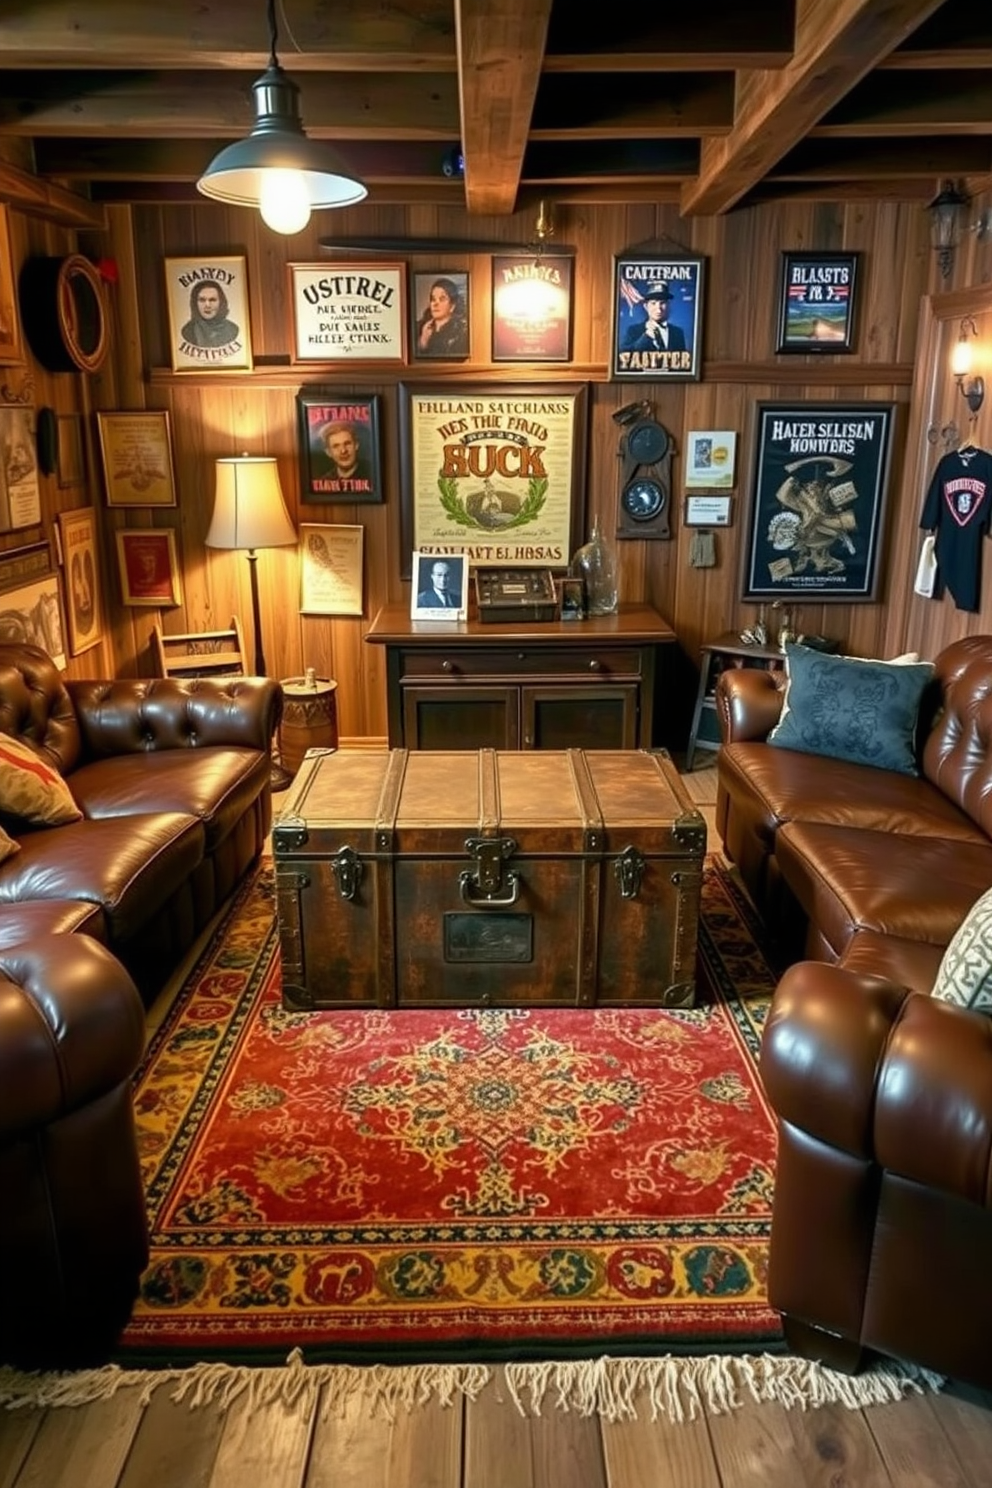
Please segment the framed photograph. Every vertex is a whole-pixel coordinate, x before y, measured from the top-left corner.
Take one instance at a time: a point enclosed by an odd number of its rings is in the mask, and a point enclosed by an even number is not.
[[[58,573],[50,569],[45,575],[24,583],[4,589],[0,593],[0,641],[35,644],[45,650],[59,669],[64,669],[66,665],[64,633]]]
[[[411,618],[436,621],[452,621],[463,620],[467,617],[469,564],[466,556],[429,554],[413,551],[412,561]]]
[[[636,256],[625,253],[614,257],[613,329],[610,376],[613,380],[672,381],[700,379],[702,357],[702,316],[704,285],[704,258],[687,256]]]
[[[562,620],[580,620],[585,618],[586,612],[585,586],[584,579],[580,577],[563,577],[560,581],[560,614]]]
[[[731,489],[734,484],[736,441],[736,433],[732,431],[689,431],[686,437],[685,490],[712,490]]]
[[[726,527],[730,526],[731,510],[731,496],[715,494],[713,495],[687,495],[685,502],[685,513],[684,520],[686,526],[715,527]]]
[[[296,363],[331,362],[404,364],[406,324],[405,295],[406,268],[402,262],[355,263],[338,264],[289,264],[293,328],[292,356]]]
[[[359,525],[322,525],[301,523],[299,527],[301,563],[301,591],[300,610],[302,614],[362,616],[363,612],[363,552],[364,528]]]
[[[777,353],[849,353],[853,351],[853,329],[857,272],[860,254],[854,252],[832,253],[786,251],[781,254],[782,261],[777,342]]]
[[[253,365],[247,279],[247,262],[245,257],[169,258],[164,261],[169,327],[170,352],[173,371],[250,371]]]
[[[107,505],[113,507],[171,507],[177,504],[171,445],[170,419],[168,411],[98,412],[97,418]]]
[[[59,488],[65,489],[85,483],[85,464],[82,415],[56,415],[56,475]]]
[[[170,607],[182,604],[182,595],[176,552],[174,532],[170,529],[121,529],[115,532],[123,603],[132,606]]]
[[[0,559],[0,591],[20,587],[32,580],[48,574],[51,569],[51,557],[48,542],[40,542],[4,552]],[[57,539],[58,533],[57,527],[54,531]]]
[[[308,388],[297,394],[298,442],[301,469],[300,484],[301,502],[305,504],[358,503],[382,503],[385,498],[382,475],[379,439],[379,395],[343,394],[335,389]]]
[[[464,553],[476,565],[566,567],[582,533],[588,389],[586,384],[515,385],[471,387],[414,387],[400,383],[399,392],[402,551],[442,555]]]
[[[570,256],[517,253],[492,256],[492,361],[568,362],[571,358],[573,260]]]
[[[41,507],[34,407],[24,404],[0,405],[0,534],[41,523]]]
[[[470,352],[469,273],[445,271],[417,272],[412,275],[410,355],[416,360],[466,360]]]
[[[894,413],[894,404],[799,403],[758,404],[756,412],[754,476],[744,546],[743,599],[750,600],[872,601],[876,598]]]
[[[81,654],[99,643],[102,638],[101,617],[102,610],[96,538],[95,513],[91,507],[59,513],[58,519],[64,577],[69,648],[73,656]]]
[[[6,204],[0,203],[0,364],[5,365],[21,364],[24,360],[22,338],[17,304],[16,281],[11,244],[8,209]]]

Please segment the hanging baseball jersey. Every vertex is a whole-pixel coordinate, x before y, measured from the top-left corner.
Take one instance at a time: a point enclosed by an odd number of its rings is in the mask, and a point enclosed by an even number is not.
[[[920,527],[935,533],[937,569],[933,595],[939,599],[947,588],[960,610],[978,611],[980,607],[982,556],[982,540],[989,531],[992,512],[992,456],[972,444],[943,456],[937,466],[926,496]]]

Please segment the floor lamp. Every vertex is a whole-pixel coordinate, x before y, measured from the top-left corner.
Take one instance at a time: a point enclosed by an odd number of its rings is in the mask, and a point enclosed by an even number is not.
[[[217,459],[214,505],[210,526],[205,539],[206,545],[214,548],[246,551],[249,565],[255,652],[255,674],[267,676],[261,620],[257,572],[257,550],[297,544],[297,535],[285,506],[275,457],[242,456]],[[272,790],[283,790],[289,785],[292,775],[273,760],[271,775]]]

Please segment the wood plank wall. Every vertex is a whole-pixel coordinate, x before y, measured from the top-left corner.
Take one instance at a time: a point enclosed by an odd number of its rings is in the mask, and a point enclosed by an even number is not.
[[[673,207],[559,207],[555,239],[576,246],[573,364],[566,367],[493,366],[489,361],[489,255],[409,256],[410,270],[468,269],[471,275],[473,359],[450,369],[294,369],[288,365],[291,333],[287,263],[330,260],[317,241],[328,233],[417,237],[465,236],[525,244],[533,235],[533,212],[506,219],[472,219],[450,208],[369,206],[317,215],[305,233],[283,240],[247,211],[214,206],[110,208],[107,233],[76,235],[12,212],[14,258],[79,251],[116,262],[118,279],[111,289],[112,351],[96,375],[48,374],[29,357],[25,368],[0,368],[0,393],[30,386],[36,406],[85,415],[88,487],[68,490],[42,475],[42,526],[0,537],[0,552],[51,536],[57,511],[92,503],[98,511],[107,633],[101,646],[69,661],[70,675],[152,674],[149,636],[155,621],[174,631],[224,626],[238,612],[250,630],[248,564],[243,555],[205,550],[216,456],[245,451],[275,455],[293,520],[365,525],[364,618],[300,617],[298,558],[294,549],[266,551],[258,559],[269,673],[290,678],[309,666],[337,680],[339,729],[344,738],[386,736],[382,649],[363,645],[363,636],[382,603],[409,597],[401,572],[397,383],[427,378],[434,382],[573,380],[590,382],[589,452],[586,509],[614,518],[617,490],[617,408],[637,397],[648,396],[681,451],[689,429],[731,428],[739,434],[733,527],[716,533],[717,567],[690,568],[691,533],[676,519],[672,541],[619,543],[622,599],[651,601],[675,627],[680,651],[666,680],[671,744],[687,729],[700,643],[720,631],[754,622],[757,609],[740,601],[740,548],[751,479],[753,408],[761,400],[893,401],[898,411],[878,603],[803,607],[800,628],[835,636],[852,655],[890,655],[912,646],[931,656],[951,638],[992,628],[992,572],[987,572],[978,616],[912,595],[924,486],[943,448],[926,437],[953,420],[964,429],[968,411],[946,367],[962,314],[976,302],[981,340],[979,369],[992,383],[992,241],[966,233],[950,279],[941,281],[925,214],[917,203],[766,204],[718,217],[682,221]],[[665,386],[608,383],[613,253],[648,243],[707,255],[703,381]],[[381,506],[299,506],[295,394],[303,384],[381,393],[387,502]],[[247,255],[255,373],[175,376],[169,370],[163,258],[234,253]],[[846,357],[775,356],[780,251],[785,248],[860,250],[863,254],[855,353]],[[94,415],[94,409],[168,409],[180,500],[175,510],[107,510],[100,477]],[[122,606],[113,537],[116,527],[174,526],[182,564],[184,605],[161,612]],[[978,443],[992,444],[992,395],[972,431]],[[674,464],[676,512],[681,511],[681,461]],[[972,203],[974,221],[992,197]],[[920,345],[929,364],[916,366]]]

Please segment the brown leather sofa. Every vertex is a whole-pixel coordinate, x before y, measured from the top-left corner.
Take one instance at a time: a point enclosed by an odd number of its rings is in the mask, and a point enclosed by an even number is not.
[[[48,656],[34,646],[4,644],[0,646],[0,732],[28,743],[65,778],[83,819],[52,827],[29,827],[17,818],[0,817],[20,848],[0,866],[0,1362],[63,1368],[104,1359],[130,1312],[147,1258],[147,1229],[131,1102],[131,1080],[143,1051],[144,1008],[261,851],[271,820],[270,745],[282,708],[279,684],[260,679],[64,682]]]
[[[779,980],[763,1037],[760,1072],[780,1129],[767,1292],[794,1350],[840,1369],[856,1369],[867,1352],[889,1355],[992,1388],[992,1279],[986,1267],[992,1230],[992,1018],[929,997],[947,943],[992,876],[992,636],[958,640],[939,655],[918,730],[920,778],[776,748],[762,741],[780,712],[781,695],[769,675],[750,670],[721,675],[716,693],[724,743],[718,761],[718,828],[768,924],[777,928],[779,953],[813,956],[789,966]]]

